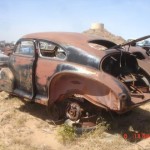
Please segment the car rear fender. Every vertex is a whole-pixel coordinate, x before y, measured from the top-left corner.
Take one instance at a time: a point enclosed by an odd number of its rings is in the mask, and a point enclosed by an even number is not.
[[[69,71],[62,71],[64,72],[57,73],[52,79],[50,83],[49,90],[49,100],[48,105],[50,105],[57,101],[58,102],[62,101],[75,94],[80,94],[85,99],[95,105],[113,110],[120,110],[120,100],[119,96],[123,93],[129,94],[126,88],[118,81],[113,77],[103,72],[98,71],[82,73],[81,72]]]

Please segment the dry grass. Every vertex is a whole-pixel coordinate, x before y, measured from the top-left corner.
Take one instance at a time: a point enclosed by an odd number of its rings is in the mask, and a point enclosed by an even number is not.
[[[103,118],[101,122],[95,130],[89,133],[86,133],[82,135],[75,140],[73,144],[71,143],[67,145],[67,149],[76,150],[80,149],[85,150],[113,150],[117,149],[122,150],[126,149],[133,150],[142,150],[144,149],[149,150],[150,148],[150,138],[146,139],[142,138],[142,136],[138,139],[138,134],[142,135],[142,133],[149,134],[150,136],[150,103],[149,103],[135,109],[132,111],[128,113],[123,115],[119,115],[112,113],[111,115],[107,112],[104,111],[101,116]],[[125,140],[124,135],[125,134],[128,136]],[[136,134],[136,139],[135,137]]]
[[[1,127],[0,134],[0,150],[27,150],[25,149],[32,150],[44,150],[59,149],[59,147],[63,147],[64,146],[58,143],[56,139],[55,135],[55,126],[50,124],[49,124],[47,120],[49,119],[46,112],[46,108],[37,104],[33,104],[27,101],[22,101],[18,98],[14,97],[10,97],[7,93],[3,92],[1,92],[0,97],[0,129]]]
[[[73,130],[69,128],[64,132],[64,126],[57,126],[49,124],[49,117],[47,114],[45,107],[37,104],[33,104],[26,101],[24,102],[19,99],[15,97],[9,97],[9,95],[4,92],[0,92],[0,97],[0,150],[36,150],[50,150],[65,149],[76,150],[80,149],[85,150],[110,150],[120,149],[119,150],[127,149],[131,150],[150,149],[150,139],[134,138],[133,135],[139,133],[143,133],[150,134],[150,103],[144,105],[139,108],[134,109],[133,111],[127,114],[120,116],[112,113],[112,118],[108,112],[102,112],[102,120],[96,130],[89,133],[85,133],[79,136]],[[60,131],[66,141],[64,146],[58,139],[58,130]],[[125,140],[123,137],[125,132],[129,137]]]

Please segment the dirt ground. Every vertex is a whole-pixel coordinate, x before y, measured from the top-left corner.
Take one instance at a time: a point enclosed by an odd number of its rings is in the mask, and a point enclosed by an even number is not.
[[[111,114],[107,112],[103,112],[102,115],[106,123],[110,127],[106,130],[102,130],[94,131],[94,134],[89,134],[80,136],[76,140],[65,145],[61,143],[58,137],[58,130],[61,126],[52,124],[49,118],[45,107],[34,103],[31,103],[27,101],[23,101],[18,98],[14,97],[9,97],[8,93],[2,92],[0,94],[0,150],[61,150],[67,150],[65,149],[74,150],[80,150],[78,149],[85,150],[114,150],[116,149],[121,150],[125,149],[134,150],[144,150],[142,149],[149,150],[150,148],[150,102],[140,107],[135,109],[131,112],[124,115],[119,116],[115,114]]]

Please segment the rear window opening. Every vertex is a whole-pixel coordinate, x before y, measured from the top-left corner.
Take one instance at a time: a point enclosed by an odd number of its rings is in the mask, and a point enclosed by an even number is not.
[[[88,42],[89,46],[96,49],[101,50],[105,50],[109,48],[111,48],[117,45],[118,44],[116,44],[113,42],[106,40],[101,40],[103,39],[99,40],[100,39],[96,40],[92,40]]]
[[[89,43],[89,46],[95,49],[103,51],[107,49],[105,46],[100,45],[93,43]]]

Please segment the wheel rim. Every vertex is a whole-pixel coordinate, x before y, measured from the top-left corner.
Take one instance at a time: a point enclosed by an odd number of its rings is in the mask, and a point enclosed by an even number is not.
[[[68,118],[73,121],[76,121],[80,119],[81,117],[81,108],[79,104],[75,102],[71,102],[67,105],[66,114],[67,118]]]

